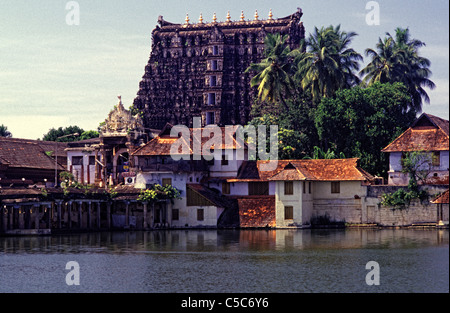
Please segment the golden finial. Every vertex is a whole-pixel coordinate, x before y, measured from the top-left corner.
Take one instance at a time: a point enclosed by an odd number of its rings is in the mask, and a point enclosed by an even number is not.
[[[255,11],[254,20],[257,21],[259,17],[258,12],[257,10]]]
[[[186,24],[189,24],[190,18],[189,20],[189,16],[187,13],[186,17],[185,22],[186,20]]]
[[[244,21],[245,20],[244,11],[241,11],[241,16],[240,17],[241,21]]]
[[[227,19],[227,22],[231,22],[231,20],[230,11],[228,11],[226,19]]]
[[[273,20],[273,16],[272,9],[270,9],[269,14],[269,18],[267,19],[272,20]]]
[[[216,23],[217,19],[216,14],[214,11],[213,19],[213,23]]]
[[[199,23],[202,24],[203,24],[203,17],[201,12],[199,18]]]

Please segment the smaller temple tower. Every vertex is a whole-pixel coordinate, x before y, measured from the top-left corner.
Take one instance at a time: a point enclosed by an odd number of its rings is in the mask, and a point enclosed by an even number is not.
[[[133,162],[131,155],[139,146],[145,144],[149,139],[148,134],[144,131],[143,122],[139,115],[133,116],[130,111],[125,109],[122,103],[121,96],[118,96],[119,102],[109,114],[100,130],[100,142],[98,146],[98,151],[103,157],[102,169],[97,173],[103,173],[96,178],[96,183],[106,179],[106,184],[116,184],[129,181],[129,179],[133,180],[136,175]]]

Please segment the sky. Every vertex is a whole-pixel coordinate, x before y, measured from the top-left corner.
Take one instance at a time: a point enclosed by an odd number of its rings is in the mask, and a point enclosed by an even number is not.
[[[396,27],[409,28],[412,37],[425,42],[427,46],[420,49],[420,54],[431,61],[432,80],[437,85],[435,90],[427,90],[432,102],[423,106],[423,112],[449,119],[449,0],[383,0],[375,1],[379,8],[379,25],[370,25],[366,19],[375,13],[373,6],[367,6],[370,1],[362,0],[321,0],[284,1],[252,0],[205,1],[195,0],[186,1],[164,0],[80,0],[76,1],[56,0],[0,0],[0,125],[5,125],[15,138],[39,139],[51,129],[76,125],[86,130],[95,130],[118,101],[117,96],[121,95],[125,107],[132,105],[151,52],[151,33],[157,24],[158,16],[162,15],[165,20],[175,23],[184,23],[187,13],[194,24],[202,13],[205,22],[210,22],[215,12],[219,22],[226,20],[227,11],[230,11],[232,20],[238,20],[243,10],[246,19],[252,19],[256,9],[261,19],[265,19],[271,8],[275,19],[293,14],[300,6],[304,14],[302,19],[308,36],[317,27],[341,24],[341,30],[358,33],[351,46],[363,56],[366,48],[374,49],[379,37],[385,38],[386,31],[394,35]]]

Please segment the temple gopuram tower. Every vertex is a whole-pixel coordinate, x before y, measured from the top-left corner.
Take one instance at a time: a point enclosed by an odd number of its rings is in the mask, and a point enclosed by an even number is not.
[[[201,116],[203,125],[216,124],[221,126],[238,124],[245,125],[248,121],[252,103],[256,93],[256,88],[250,88],[251,73],[244,73],[251,63],[257,63],[264,58],[264,39],[268,33],[279,33],[283,35],[289,35],[288,40],[291,49],[297,48],[306,34],[301,20],[302,12],[300,8],[298,11],[284,18],[274,19],[271,10],[267,19],[260,19],[257,11],[252,20],[246,20],[243,11],[238,21],[232,21],[229,12],[224,22],[218,22],[215,13],[211,22],[205,22],[201,14],[197,23],[191,23],[188,15],[184,24],[175,24],[164,20],[161,15],[158,19],[158,24],[152,33],[152,48],[150,58],[133,104],[134,108],[143,113],[144,127],[150,129],[162,129],[166,123],[185,125],[192,128],[193,118]]]

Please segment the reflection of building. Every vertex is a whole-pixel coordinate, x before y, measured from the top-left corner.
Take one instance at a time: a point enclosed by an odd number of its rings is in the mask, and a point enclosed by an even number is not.
[[[401,161],[406,153],[416,151],[425,152],[430,154],[431,164],[424,164],[422,169],[430,171],[430,176],[427,183],[434,184],[449,184],[449,121],[429,114],[424,113],[414,122],[412,126],[381,151],[389,153],[390,170],[389,171],[389,185],[407,185],[409,180],[409,173],[402,173],[402,166]]]
[[[274,19],[271,12],[268,19],[260,19],[257,13],[253,20],[246,20],[243,14],[240,21],[232,21],[228,15],[226,22],[217,22],[215,17],[212,22],[203,22],[203,18],[197,23],[190,23],[188,19],[185,24],[176,24],[165,21],[161,16],[158,21],[159,25],[152,31],[152,51],[141,82],[138,94],[134,102],[134,108],[144,113],[144,127],[162,129],[166,123],[187,125],[191,128],[193,116],[202,117],[202,125],[211,124],[225,125],[246,124],[256,90],[250,87],[251,73],[244,73],[251,63],[258,63],[264,56],[264,39],[268,33],[278,33],[289,36],[288,41],[291,48],[297,48],[304,37],[305,30],[300,20],[303,14],[300,10],[284,18]]]

